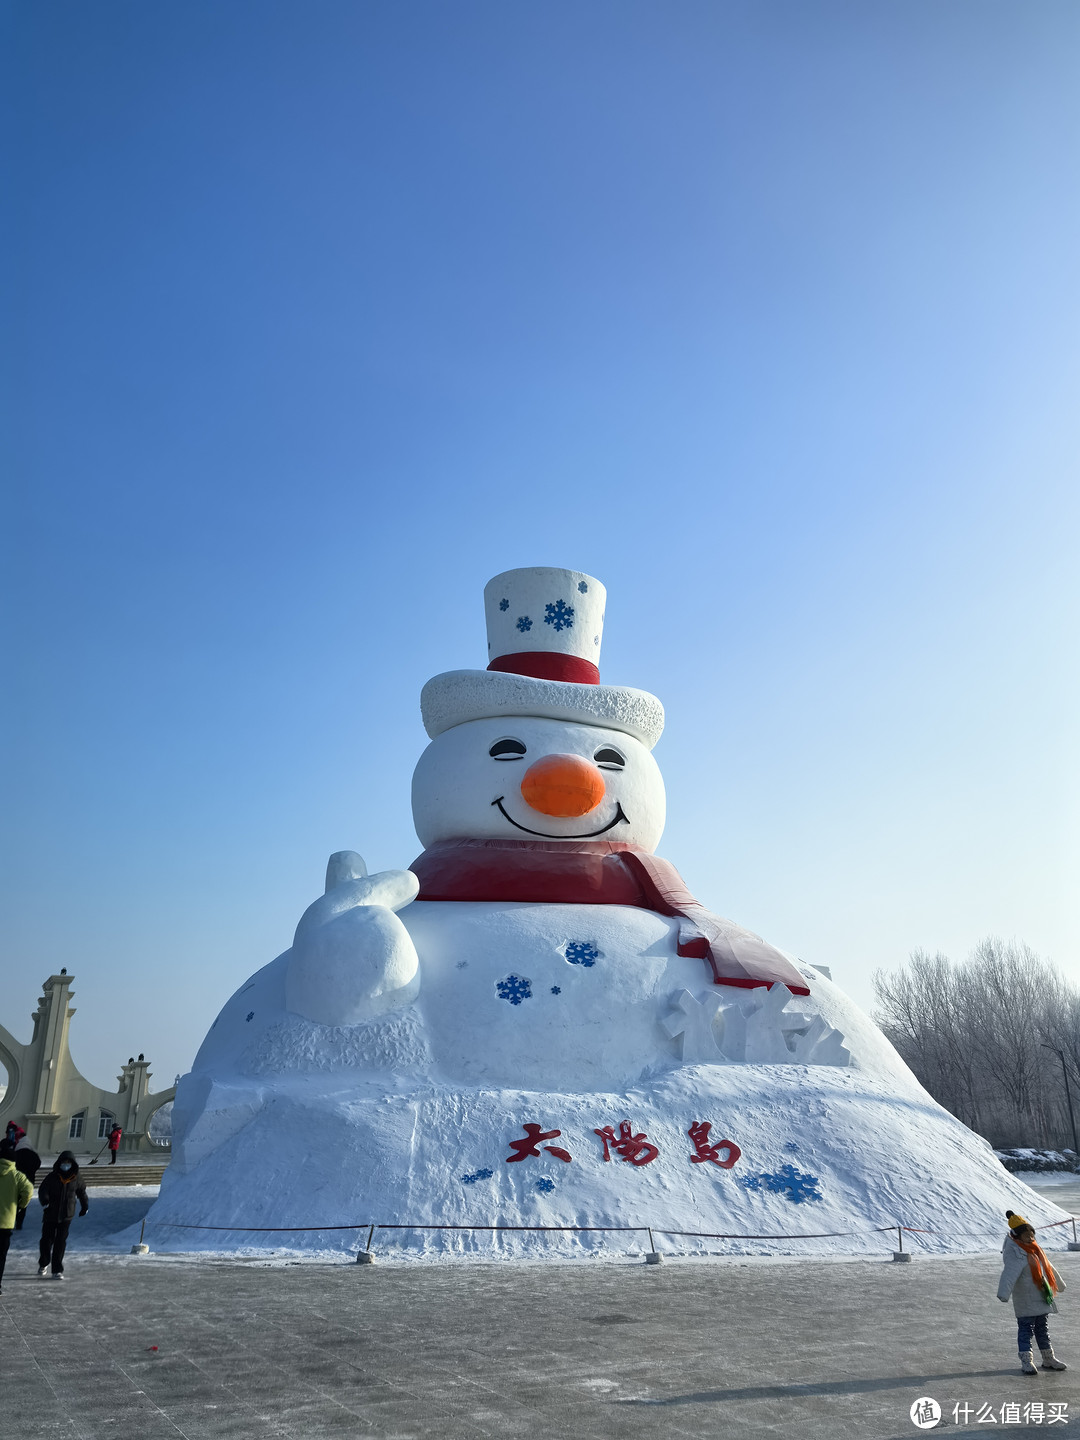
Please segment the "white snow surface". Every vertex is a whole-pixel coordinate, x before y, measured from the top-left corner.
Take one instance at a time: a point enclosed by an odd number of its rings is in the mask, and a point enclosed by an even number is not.
[[[147,1222],[155,1251],[339,1253],[366,1241],[366,1226],[620,1227],[627,1233],[403,1228],[377,1231],[375,1249],[415,1258],[462,1256],[550,1259],[657,1248],[670,1254],[888,1254],[897,1239],[878,1228],[902,1224],[928,1233],[905,1236],[905,1248],[940,1253],[979,1251],[1001,1244],[1005,1208],[1019,1209],[1040,1227],[1067,1215],[1003,1168],[987,1144],[933,1101],[870,1019],[818,970],[800,965],[812,992],[786,1007],[841,1033],[847,1064],[747,1063],[723,1059],[724,1022],[716,1022],[717,1062],[685,1064],[669,1026],[675,995],[721,995],[724,1006],[757,1004],[766,992],[710,986],[703,962],[676,956],[677,920],[616,906],[415,904],[400,912],[421,956],[422,984],[412,1003],[362,1024],[327,1027],[287,1012],[284,997],[288,951],[255,975],[225,1005],[176,1095],[173,1158]],[[659,1151],[645,1166],[605,1153],[598,1130],[626,1123]],[[730,1169],[694,1160],[691,1124],[709,1122],[712,1141],[732,1141],[742,1153]],[[560,1135],[539,1140],[539,1155],[509,1161],[526,1121]],[[497,981],[511,975],[529,980],[530,994],[515,1005],[498,994]],[[592,966],[569,963],[568,942],[586,940],[597,953]],[[775,1031],[781,1055],[799,1040]],[[569,1163],[541,1147],[566,1148]]]
[[[540,717],[612,729],[635,738],[651,751],[664,729],[664,709],[658,698],[637,688],[543,680],[513,673],[482,670],[457,670],[432,677],[421,691],[422,716],[427,734],[434,739],[457,725],[487,718]]]

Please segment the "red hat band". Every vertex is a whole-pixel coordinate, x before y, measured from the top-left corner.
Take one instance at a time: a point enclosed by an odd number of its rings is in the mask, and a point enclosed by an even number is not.
[[[497,657],[488,664],[487,670],[524,675],[539,679],[598,686],[600,682],[599,670],[595,664],[575,655],[551,651],[523,651]]]

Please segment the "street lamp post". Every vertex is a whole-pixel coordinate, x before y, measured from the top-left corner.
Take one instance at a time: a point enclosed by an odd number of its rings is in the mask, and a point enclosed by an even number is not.
[[[1061,1060],[1073,1141],[1073,1151],[1076,1158],[1076,1163],[1080,1164],[1080,1143],[1078,1143],[1076,1125],[1067,1068],[1065,1059],[1064,1052],[1056,1047],[1044,1043],[1041,1048],[1047,1048],[1057,1053]]]

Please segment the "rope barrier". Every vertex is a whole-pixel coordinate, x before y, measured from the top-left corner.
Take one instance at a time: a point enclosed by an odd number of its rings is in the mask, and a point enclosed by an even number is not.
[[[228,1225],[199,1225],[182,1222],[154,1222],[160,1227],[227,1233],[280,1234],[302,1233],[309,1234],[369,1230],[366,1248],[369,1252],[376,1230],[415,1231],[567,1233],[647,1233],[655,1255],[654,1233],[675,1238],[700,1238],[733,1241],[781,1241],[872,1236],[894,1231],[898,1234],[939,1235],[946,1232],[892,1223],[870,1229],[846,1231],[785,1234],[741,1234],[722,1232],[692,1232],[645,1225],[630,1226],[464,1224],[362,1223],[343,1225],[277,1227]],[[1074,1223],[1077,1217],[1070,1216],[1063,1220],[1042,1225],[1039,1229],[1050,1229]],[[948,1234],[972,1238],[979,1237],[984,1233],[949,1230]]]
[[[359,1230],[366,1228],[370,1222],[360,1224],[293,1227],[208,1226],[204,1225],[194,1225],[181,1222],[172,1222],[154,1221],[158,1226],[168,1228],[184,1228],[188,1229],[243,1233],[318,1233],[332,1231]]]
[[[667,1230],[661,1227],[644,1225],[635,1226],[519,1225],[377,1223],[365,1222],[348,1225],[328,1225],[296,1227],[258,1227],[235,1225],[197,1225],[184,1222],[156,1221],[159,1227],[234,1233],[317,1233],[366,1229],[385,1230],[593,1233],[637,1233],[646,1231],[674,1237],[737,1240],[793,1240],[823,1238],[844,1238],[861,1235],[874,1235],[896,1230],[908,1233],[934,1235],[942,1232],[915,1227],[890,1224],[866,1230],[786,1234],[741,1234],[722,1232],[694,1232]],[[1039,1227],[1047,1229],[1071,1222],[1066,1220]],[[953,1232],[975,1235],[982,1232]]]
[[[380,1224],[373,1227],[377,1229],[400,1230],[418,1230],[543,1231],[578,1233],[594,1232],[617,1233],[635,1233],[650,1230],[648,1226],[629,1227],[625,1226],[537,1226],[511,1225],[456,1225],[446,1224],[432,1225],[410,1224]]]
[[[824,1232],[809,1234],[777,1235],[742,1235],[723,1233],[674,1231],[653,1227],[656,1233],[669,1236],[734,1240],[758,1240],[832,1238],[845,1238],[858,1235],[873,1235],[900,1229],[907,1231],[910,1227],[899,1227],[895,1225],[887,1225],[867,1230],[855,1230],[848,1232]],[[920,1231],[919,1233],[934,1233]]]
[[[389,1230],[519,1232],[599,1233],[634,1233],[650,1231],[668,1236],[744,1240],[763,1240],[837,1238],[863,1234],[870,1235],[901,1228],[907,1230],[911,1228],[891,1225],[847,1232],[822,1232],[818,1234],[768,1235],[745,1235],[722,1233],[673,1231],[653,1226],[587,1226],[414,1224],[410,1223],[377,1223],[374,1230]],[[362,1230],[369,1227],[369,1222],[353,1225],[292,1227],[212,1226],[158,1221],[160,1227],[236,1233],[314,1233],[351,1230]],[[920,1231],[916,1233],[937,1233]]]

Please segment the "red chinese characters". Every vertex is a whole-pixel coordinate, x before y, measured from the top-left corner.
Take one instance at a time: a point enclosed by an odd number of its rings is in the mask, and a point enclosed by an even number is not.
[[[660,1152],[658,1148],[648,1140],[644,1132],[634,1135],[629,1121],[620,1122],[618,1136],[610,1124],[593,1132],[602,1139],[604,1150],[604,1162],[610,1161],[612,1149],[623,1160],[637,1166],[647,1165],[657,1158]]]
[[[639,1168],[648,1165],[661,1156],[659,1146],[652,1142],[644,1131],[635,1134],[632,1122],[623,1119],[616,1128],[610,1124],[593,1130],[603,1145],[603,1162],[610,1162],[614,1157]],[[693,1121],[687,1132],[695,1150],[689,1161],[695,1165],[709,1163],[729,1171],[741,1157],[742,1151],[735,1142],[727,1138],[713,1140],[711,1136],[712,1124],[708,1121]],[[570,1152],[561,1146],[544,1143],[562,1137],[559,1129],[543,1130],[538,1122],[523,1123],[524,1136],[509,1142],[511,1153],[504,1163],[516,1163],[529,1158],[541,1158],[541,1149],[566,1163],[573,1161]]]
[[[711,1122],[696,1121],[692,1123],[687,1133],[695,1148],[695,1153],[691,1158],[691,1164],[711,1162],[721,1168],[731,1169],[742,1154],[740,1148],[727,1138],[711,1143],[709,1136]],[[720,1158],[722,1150],[727,1152],[725,1158]]]
[[[524,1123],[523,1128],[526,1133],[524,1137],[510,1141],[510,1147],[515,1153],[506,1158],[506,1163],[515,1163],[530,1157],[540,1157],[539,1142],[560,1137],[562,1132],[558,1129],[542,1131],[540,1125],[534,1122]],[[543,1149],[566,1163],[572,1162],[572,1155],[563,1148],[544,1144]]]

